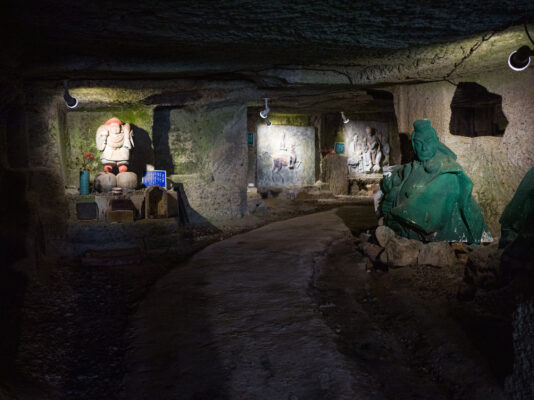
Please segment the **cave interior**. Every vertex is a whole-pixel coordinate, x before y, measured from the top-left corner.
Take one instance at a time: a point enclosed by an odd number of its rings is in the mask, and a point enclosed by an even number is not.
[[[534,399],[534,284],[533,181],[529,171],[534,165],[534,66],[513,70],[509,56],[523,46],[534,49],[534,3],[527,1],[465,1],[460,5],[370,0],[356,3],[284,1],[187,2],[151,1],[99,3],[56,0],[49,2],[8,2],[3,25],[7,28],[5,48],[0,57],[0,176],[2,215],[0,222],[0,399],[417,399]],[[382,211],[386,179],[401,165],[425,165],[414,144],[415,120],[429,119],[439,142],[455,155],[455,174],[469,177],[471,194],[487,230],[483,241],[406,239],[396,230],[385,243],[379,234],[390,224]],[[511,204],[522,207],[512,224],[520,236],[509,246],[505,219]],[[430,200],[429,213],[439,213],[440,191]],[[114,147],[115,125],[122,145]]]

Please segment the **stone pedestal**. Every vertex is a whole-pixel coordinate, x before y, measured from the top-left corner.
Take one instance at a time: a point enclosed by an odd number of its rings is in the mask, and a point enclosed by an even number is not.
[[[94,180],[94,187],[97,192],[111,192],[112,188],[117,186],[117,177],[112,173],[101,172],[97,174]]]
[[[160,186],[156,185],[148,188],[145,193],[145,218],[168,218],[168,198],[166,190]]]
[[[134,172],[128,171],[124,172],[122,172],[117,175],[117,185],[115,185],[124,189],[129,189],[133,190],[136,189],[138,181],[137,180],[137,176]]]
[[[347,157],[339,155],[328,155],[323,159],[324,174],[325,178],[329,185],[331,192],[335,195],[348,195],[348,168]]]

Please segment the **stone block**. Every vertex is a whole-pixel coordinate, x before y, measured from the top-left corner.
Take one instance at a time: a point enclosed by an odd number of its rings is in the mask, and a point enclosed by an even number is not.
[[[338,155],[328,155],[324,158],[325,178],[333,195],[347,195],[349,190],[348,171],[347,157]]]
[[[379,257],[380,254],[383,250],[383,248],[375,244],[368,242],[364,242],[360,244],[361,251],[362,250],[372,261],[376,261]]]
[[[375,235],[379,245],[383,247],[386,247],[389,241],[396,236],[393,230],[388,227],[384,225],[377,227],[376,232],[375,230]]]
[[[167,191],[160,186],[156,185],[150,187],[146,189],[145,194],[145,218],[167,218],[169,213],[168,212],[168,200]]]
[[[113,187],[117,187],[117,177],[112,173],[101,172],[96,175],[94,182],[94,189],[98,192],[102,192],[106,193],[111,191]]]
[[[456,259],[454,251],[448,242],[429,242],[431,243],[424,244],[419,254],[418,259],[418,264],[423,265],[430,265],[440,267],[446,267],[454,265]]]
[[[112,223],[115,222],[122,223],[133,222],[134,220],[134,212],[131,210],[113,210],[109,209],[107,215],[107,221]]]
[[[174,217],[178,216],[180,211],[179,202],[179,193],[175,191],[168,191],[167,194],[168,216],[169,217]]]
[[[503,250],[498,248],[498,243],[495,242],[487,246],[481,246],[469,253],[464,276],[464,280],[468,283],[477,287],[487,289],[499,287],[504,283],[503,272],[501,268],[501,258]]]
[[[410,265],[417,265],[419,254],[423,246],[422,242],[415,240],[407,239],[399,236],[395,236],[390,239],[385,247],[386,261],[387,265],[393,267],[402,267]]]
[[[117,185],[115,185],[124,189],[132,189],[130,190],[136,189],[138,183],[137,176],[134,172],[129,171],[123,172],[122,172],[117,175]]]
[[[76,205],[76,213],[78,220],[93,220],[97,219],[98,215],[98,207],[96,202],[77,202]]]

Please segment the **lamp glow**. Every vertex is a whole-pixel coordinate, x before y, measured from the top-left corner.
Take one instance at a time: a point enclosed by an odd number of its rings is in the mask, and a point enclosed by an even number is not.
[[[343,121],[344,124],[347,124],[350,120],[345,116],[344,112],[341,112],[341,117]]]

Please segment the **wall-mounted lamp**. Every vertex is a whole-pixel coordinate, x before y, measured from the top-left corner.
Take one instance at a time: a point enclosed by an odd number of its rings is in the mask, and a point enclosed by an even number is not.
[[[508,63],[509,67],[515,71],[522,71],[526,69],[530,65],[531,61],[531,56],[534,56],[534,51],[525,45],[521,47],[517,50],[511,53],[508,58]],[[524,26],[525,32],[530,41],[534,44],[534,41],[530,34],[528,30],[527,24],[525,22]]]
[[[267,118],[265,118],[265,121],[267,126],[271,126],[272,124],[272,122]]]
[[[517,50],[511,53],[508,58],[508,63],[509,67],[515,71],[522,71],[526,69],[530,65],[531,61],[530,57],[534,54],[534,50],[531,50],[527,45],[521,47]]]
[[[67,106],[67,107],[72,109],[78,106],[78,101],[77,99],[70,96],[68,88],[68,80],[64,80],[64,99]]]
[[[268,98],[264,98],[265,104],[265,109],[260,112],[260,117],[264,119],[267,119],[267,117],[270,111],[270,108],[268,106]]]
[[[345,116],[344,112],[341,112],[341,117],[343,121],[344,124],[347,124],[350,120]]]

